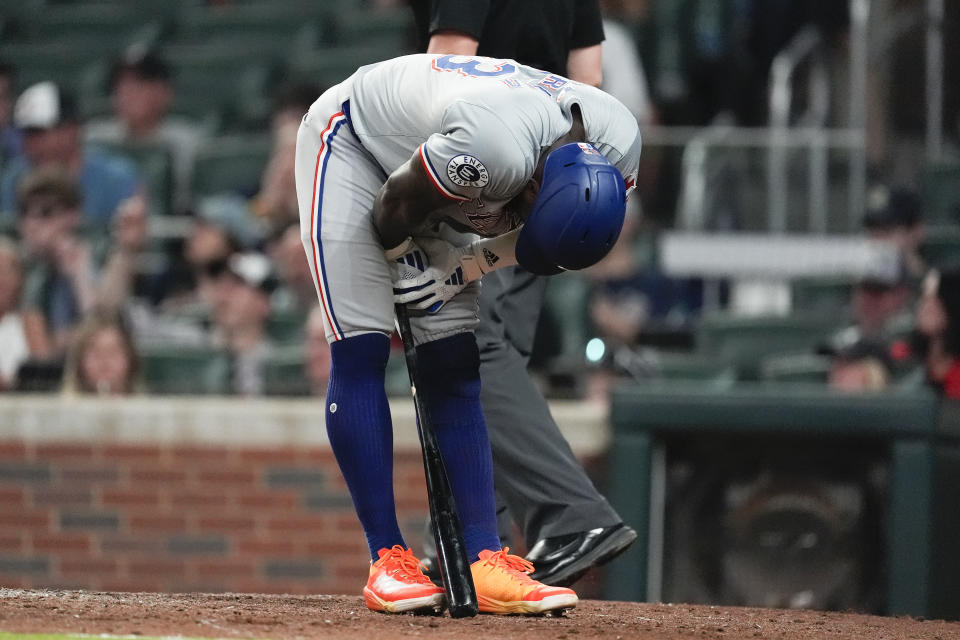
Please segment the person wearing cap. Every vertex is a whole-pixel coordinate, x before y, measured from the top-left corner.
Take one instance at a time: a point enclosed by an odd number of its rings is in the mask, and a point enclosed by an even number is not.
[[[844,392],[860,392],[881,390],[889,385],[893,375],[894,363],[890,345],[880,338],[864,338],[854,329],[839,333],[818,349],[818,353],[831,357],[828,373],[828,385],[833,389]]]
[[[920,195],[911,189],[897,187],[893,188],[886,185],[876,185],[869,190],[867,196],[867,209],[863,219],[863,227],[867,236],[874,240],[893,243],[899,250],[910,279],[919,283],[927,268],[920,251],[926,232],[923,217],[923,207]]]
[[[72,97],[65,93],[54,82],[46,81],[28,87],[18,98],[14,110],[14,124],[24,133],[23,154],[5,166],[0,176],[0,212],[15,211],[18,183],[32,168],[56,166],[65,170],[78,182],[83,223],[88,226],[107,226],[123,202],[133,199],[143,199],[141,180],[135,167],[124,158],[84,145],[81,136],[81,123]]]
[[[102,238],[102,242],[91,242],[80,235],[81,218],[81,192],[76,180],[61,167],[47,166],[29,172],[19,184],[18,201],[18,226],[22,246],[27,256],[27,273],[24,284],[24,307],[41,311],[52,335],[55,352],[62,353],[68,345],[74,328],[81,318],[95,306],[116,311],[124,304],[132,282],[136,256],[146,239],[146,222],[143,210],[128,201],[121,206],[112,224],[112,238]]]
[[[270,296],[276,285],[276,279],[269,260],[265,255],[249,251],[231,254],[224,262],[210,264],[213,331],[214,340],[230,353],[232,362],[232,390],[239,395],[251,396],[264,394],[264,363],[274,348],[267,331],[267,321],[270,315]]]
[[[208,136],[204,127],[186,118],[170,115],[170,110],[175,94],[173,78],[168,62],[155,51],[135,46],[123,52],[114,62],[110,77],[112,117],[93,120],[85,125],[86,140],[90,143],[155,145],[169,150],[173,169],[174,191],[174,209],[181,213],[191,206],[190,184],[197,152]]]

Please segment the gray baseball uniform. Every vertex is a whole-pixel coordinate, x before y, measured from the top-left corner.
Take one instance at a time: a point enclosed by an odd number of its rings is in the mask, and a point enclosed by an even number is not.
[[[323,308],[329,342],[368,332],[391,333],[393,326],[392,281],[371,217],[373,202],[387,176],[416,154],[434,185],[451,203],[442,212],[445,224],[434,224],[415,235],[440,237],[459,246],[475,239],[474,234],[495,237],[521,224],[502,208],[523,189],[535,170],[542,151],[571,129],[573,105],[579,105],[588,141],[617,166],[631,186],[639,162],[640,138],[636,121],[623,105],[603,91],[508,60],[424,54],[406,56],[363,67],[342,83],[329,89],[312,105],[301,126],[297,141],[296,174],[303,240]],[[476,323],[478,284],[472,283],[436,314],[413,318],[413,330],[418,343],[473,329]]]

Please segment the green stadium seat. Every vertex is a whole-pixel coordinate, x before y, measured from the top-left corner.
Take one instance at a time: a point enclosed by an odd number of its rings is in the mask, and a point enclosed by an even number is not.
[[[932,225],[960,225],[960,162],[945,162],[931,164],[924,168],[923,181],[923,192],[926,223]]]
[[[296,49],[310,48],[319,44],[330,22],[324,3],[311,2],[312,10],[307,10],[310,6],[293,3],[259,2],[219,7],[199,7],[186,10],[179,15],[176,26],[176,37],[178,41],[188,43],[200,43],[232,38],[248,38],[261,41],[272,41],[274,53]]]
[[[18,90],[22,90],[35,83],[47,80],[55,81],[61,88],[77,94],[83,85],[85,78],[98,61],[103,63],[111,58],[118,51],[116,43],[107,40],[84,38],[64,38],[53,41],[33,41],[29,43],[6,43],[0,46],[0,58],[14,67],[17,73],[16,79]]]
[[[298,346],[277,349],[269,356],[264,364],[264,391],[266,395],[281,396],[306,396],[312,394],[310,382],[306,375],[304,350]]]
[[[803,316],[789,317],[744,317],[722,313],[703,315],[697,329],[696,339],[698,351],[712,355],[735,367],[741,379],[752,380],[759,376],[762,357],[775,354],[802,351],[810,351],[834,329],[835,319]]]
[[[591,283],[579,274],[567,273],[548,279],[543,312],[549,315],[559,330],[560,338],[560,350],[559,357],[570,362],[580,363],[584,362],[586,344],[592,338],[588,304]]]
[[[262,173],[267,162],[271,148],[271,141],[267,135],[244,136],[237,135],[212,138],[197,153],[193,187],[194,196],[199,197],[227,192],[238,192],[249,196],[258,189]]]
[[[66,37],[71,38],[78,37],[99,38],[107,41],[118,42],[143,39],[146,34],[159,35],[159,24],[154,14],[143,10],[140,3],[127,2],[104,4],[96,3],[50,4],[22,19],[22,29],[28,37],[56,40]]]
[[[367,45],[317,49],[298,56],[289,61],[288,72],[293,80],[312,84],[327,88],[336,84],[350,76],[358,67],[398,56],[398,51],[374,42]]]
[[[336,18],[335,27],[335,43],[341,46],[354,46],[358,43],[375,43],[379,46],[392,50],[391,57],[413,52],[413,20],[412,13],[406,7],[386,10],[357,10],[339,13]]]
[[[147,186],[151,214],[171,215],[173,206],[172,162],[169,150],[163,146],[144,144],[108,144],[97,143],[98,146],[128,158],[137,166]]]
[[[222,350],[209,348],[188,348],[165,345],[165,346],[140,347],[139,353],[145,387],[149,393],[178,395],[193,394],[203,395],[228,393],[230,388],[230,367],[228,354]]]
[[[949,227],[929,227],[921,247],[921,255],[928,264],[935,267],[960,266],[960,226],[953,226]]]
[[[826,314],[839,314],[850,304],[854,283],[851,278],[843,277],[825,277],[821,278],[805,278],[794,280],[791,284],[791,302],[792,308],[804,314],[818,316]]]
[[[765,381],[777,382],[818,383],[827,384],[831,363],[831,357],[812,353],[798,353],[796,354],[780,354],[764,358],[760,365],[760,378]]]
[[[268,320],[267,327],[267,331],[271,339],[278,344],[291,344],[302,345],[304,334],[306,319],[305,314],[294,312],[273,312]]]

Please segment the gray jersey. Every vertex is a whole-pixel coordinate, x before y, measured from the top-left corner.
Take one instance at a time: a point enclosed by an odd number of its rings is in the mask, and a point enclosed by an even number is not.
[[[483,235],[499,235],[520,224],[502,213],[502,207],[522,190],[534,172],[543,150],[569,131],[573,122],[572,107],[579,104],[588,140],[620,170],[629,189],[633,185],[639,162],[641,142],[636,120],[625,106],[601,90],[509,60],[446,55],[422,54],[398,58],[360,68],[345,84],[352,126],[360,141],[389,175],[416,153],[434,184],[452,203],[443,213]]]

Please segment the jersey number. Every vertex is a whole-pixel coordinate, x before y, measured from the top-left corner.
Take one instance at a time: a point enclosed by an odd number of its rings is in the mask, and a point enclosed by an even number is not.
[[[515,73],[516,65],[510,63],[492,64],[486,60],[462,56],[446,55],[435,59],[433,63],[433,68],[440,71],[455,71],[471,77],[495,77]]]

